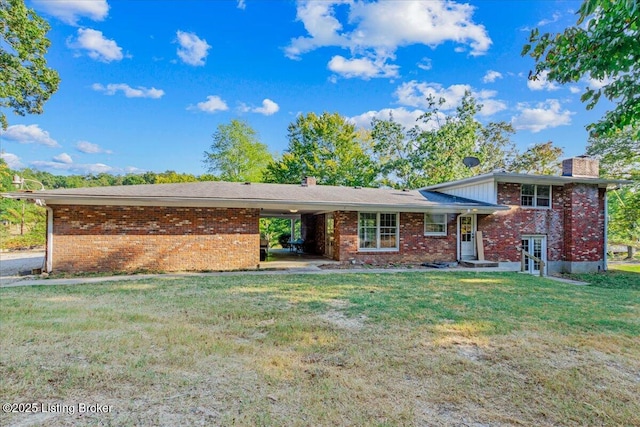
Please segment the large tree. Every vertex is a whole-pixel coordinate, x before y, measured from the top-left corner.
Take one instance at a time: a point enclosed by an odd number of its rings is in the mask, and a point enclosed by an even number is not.
[[[326,112],[320,115],[310,113],[298,116],[295,122],[291,123],[288,128],[289,146],[280,159],[269,164],[265,173],[265,182],[298,183],[306,176],[314,176],[319,184],[369,187],[375,185],[376,171],[370,152],[370,144],[367,134],[357,130],[355,126],[339,114]]]
[[[558,175],[561,170],[561,158],[563,154],[563,149],[554,145],[551,141],[544,143],[536,143],[523,152],[516,155],[508,170],[512,172],[543,175]]]
[[[217,178],[224,181],[241,182],[257,182],[261,181],[265,168],[272,158],[267,146],[259,141],[257,132],[244,121],[234,119],[228,124],[220,124],[213,136],[213,142],[209,152],[205,151],[204,156],[204,162],[209,172],[215,174]]]
[[[47,66],[45,55],[50,45],[46,35],[49,29],[49,24],[32,10],[26,7],[23,0],[0,0],[0,29],[2,40],[0,44],[0,108],[10,107],[17,115],[34,114],[40,114],[43,110],[43,105],[58,88],[59,76],[57,72]],[[0,124],[3,130],[8,126],[7,118],[4,112],[0,110]]]
[[[615,191],[609,198],[609,209],[610,221],[608,238],[613,243],[628,245],[629,258],[633,256],[634,246],[640,246],[640,144],[634,132],[629,128],[613,137],[590,137],[587,149],[587,153],[600,159],[601,175],[608,178],[627,179],[633,180],[632,184]]]
[[[440,108],[447,103],[445,99],[428,98],[429,107],[424,115],[419,118],[422,126],[415,126],[408,130],[400,124],[394,121],[391,115],[388,120],[373,119],[371,136],[374,142],[374,149],[380,168],[383,184],[396,187],[417,188],[432,184],[464,178],[474,175],[508,167],[514,155],[514,146],[510,139],[513,129],[511,125],[504,122],[482,124],[475,118],[481,107],[470,93],[466,93],[455,110],[445,114]],[[462,159],[470,156],[477,157],[480,161],[480,165],[472,169],[465,166]]]
[[[591,79],[598,81],[598,85],[591,84],[582,95],[582,101],[587,103],[587,109],[592,109],[598,102],[602,95],[614,103],[615,107],[606,113],[601,120],[587,127],[593,136],[612,136],[629,126],[633,128],[636,135],[640,137],[640,43],[640,10],[637,0],[585,0],[579,10],[576,25],[568,28],[563,33],[555,34],[547,33],[541,34],[538,29],[532,30],[529,43],[523,47],[522,55],[529,55],[536,60],[535,70],[530,73],[530,79],[545,78],[562,84]]]

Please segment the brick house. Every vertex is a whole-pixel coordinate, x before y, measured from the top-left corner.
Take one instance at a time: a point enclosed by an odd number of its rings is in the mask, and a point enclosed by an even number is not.
[[[187,271],[255,269],[259,267],[259,217],[300,217],[305,250],[340,262],[382,264],[388,263],[449,262],[475,260],[482,251],[486,260],[514,270],[519,269],[522,249],[544,260],[549,272],[595,271],[606,268],[606,190],[625,182],[598,178],[597,161],[581,158],[565,160],[563,176],[542,176],[496,172],[416,190],[405,190],[338,187],[315,185],[315,178],[306,178],[300,185],[212,182],[48,190],[31,193],[7,193],[5,197],[37,199],[48,208],[46,271],[137,271],[142,270]],[[529,260],[526,268],[533,273],[541,267],[537,261]]]

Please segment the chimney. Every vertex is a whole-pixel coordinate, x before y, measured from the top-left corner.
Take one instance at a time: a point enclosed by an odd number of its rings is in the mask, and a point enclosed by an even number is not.
[[[302,180],[301,184],[303,187],[314,186],[316,185],[317,181],[315,177],[304,177]]]
[[[587,156],[579,156],[569,159],[565,159],[562,163],[562,175],[565,176],[580,177],[599,178],[599,160],[591,158]]]

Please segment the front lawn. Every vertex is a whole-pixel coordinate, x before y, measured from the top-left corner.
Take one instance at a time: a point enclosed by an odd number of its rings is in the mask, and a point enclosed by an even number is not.
[[[31,414],[0,413],[0,425],[176,425],[380,425],[448,426],[453,425],[640,425],[640,289],[636,286],[576,286],[516,273],[411,272],[395,274],[255,275],[172,278],[74,286],[47,286],[0,289],[0,394],[4,401],[75,407],[80,403],[110,405],[109,413],[50,412]]]

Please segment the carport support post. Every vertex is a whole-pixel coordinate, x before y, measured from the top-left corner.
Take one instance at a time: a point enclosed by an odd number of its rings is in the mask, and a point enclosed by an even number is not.
[[[295,219],[291,217],[290,222],[291,236],[290,240],[292,241],[296,240],[295,231]]]

